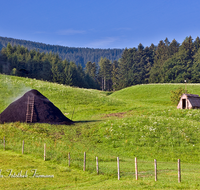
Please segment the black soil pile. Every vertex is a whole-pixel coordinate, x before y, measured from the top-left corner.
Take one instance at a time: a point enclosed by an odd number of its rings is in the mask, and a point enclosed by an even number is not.
[[[0,115],[0,123],[15,122],[26,122],[27,108],[28,103],[34,96],[34,105],[33,112],[32,123],[41,123],[60,124],[69,125],[74,123],[73,121],[64,116],[60,110],[51,102],[37,90],[31,90],[26,93],[20,98],[9,105]]]

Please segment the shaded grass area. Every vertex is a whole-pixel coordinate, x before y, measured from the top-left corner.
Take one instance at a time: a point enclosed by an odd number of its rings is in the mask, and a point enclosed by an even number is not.
[[[181,183],[177,183],[177,177],[176,164],[173,162],[158,162],[158,180],[156,183],[154,180],[153,171],[153,167],[152,162],[140,161],[138,163],[139,176],[137,182],[135,179],[134,173],[130,171],[130,166],[125,165],[125,160],[121,160],[120,165],[122,171],[120,180],[118,182],[117,177],[113,176],[99,175],[93,174],[72,168],[67,167],[61,164],[53,163],[49,161],[44,162],[43,160],[34,158],[34,156],[30,155],[23,155],[14,153],[10,151],[0,151],[0,168],[2,177],[0,179],[1,183],[0,184],[0,189],[199,189],[200,184],[199,181],[199,165],[184,163],[182,163],[182,179],[184,179]],[[54,178],[37,178],[33,177],[35,170],[37,175],[54,175]],[[11,169],[12,171],[11,175],[23,175],[26,173],[27,177],[23,178],[9,177],[10,171]],[[110,169],[112,165],[109,164]]]
[[[76,189],[79,187],[87,187],[89,182],[91,184],[95,183],[99,184],[102,180],[106,180],[106,177],[102,176],[95,176],[79,170],[73,169],[68,168],[68,167],[49,162],[45,162],[40,159],[36,159],[29,155],[24,155],[18,154],[8,151],[0,151],[0,165],[1,173],[2,177],[0,179],[1,183],[0,184],[0,189]],[[52,178],[39,178],[33,177],[36,170],[36,175],[55,176]],[[20,172],[22,177],[26,173],[27,177],[24,178],[10,177],[19,175]],[[12,171],[10,176],[10,170]]]

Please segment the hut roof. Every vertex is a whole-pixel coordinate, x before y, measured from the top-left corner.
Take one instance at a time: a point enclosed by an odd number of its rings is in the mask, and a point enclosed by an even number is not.
[[[198,100],[195,96],[195,98],[189,98],[190,104],[191,102],[192,107],[200,107],[200,99],[198,97]]]
[[[27,114],[30,100],[34,100],[33,107],[31,108],[32,118],[31,122],[34,123],[41,123],[60,124],[64,124],[68,125],[73,124],[73,121],[64,116],[60,110],[51,102],[44,96],[38,91],[33,89],[24,94],[23,96],[9,105],[0,115],[0,123],[13,122],[18,122],[16,121],[23,122],[27,122]]]
[[[193,94],[184,94],[181,96],[186,95],[189,99],[189,97],[192,98],[200,98],[199,95]]]

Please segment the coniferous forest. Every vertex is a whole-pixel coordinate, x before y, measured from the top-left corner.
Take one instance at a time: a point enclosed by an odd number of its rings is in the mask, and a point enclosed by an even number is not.
[[[3,37],[0,36],[0,51],[3,47],[7,47],[7,46],[9,42],[12,46],[17,45],[23,46],[25,47],[29,50],[33,50],[34,49],[39,51],[40,52],[48,53],[51,52],[59,55],[59,56],[62,60],[66,59],[74,62],[78,65],[79,64],[83,67],[85,67],[85,64],[89,61],[98,63],[101,57],[105,57],[112,61],[117,60],[120,58],[123,52],[123,49],[103,49],[83,48],[76,48],[64,46],[54,45],[52,45],[41,43],[29,41]]]
[[[71,60],[61,58],[58,53],[46,52],[41,52],[38,50],[33,49],[29,50],[23,46],[17,45],[12,46],[9,42],[6,47],[2,48],[0,56],[0,73],[33,78],[55,82],[67,85],[88,88],[92,88],[113,91],[137,84],[160,83],[181,83],[185,80],[190,83],[200,83],[200,40],[198,36],[194,41],[191,36],[186,38],[180,45],[175,39],[171,43],[166,37],[165,41],[161,40],[158,45],[151,44],[149,47],[145,47],[140,43],[137,48],[124,49],[121,57],[115,60],[112,60],[105,56],[102,56],[98,62],[89,61],[83,66],[82,64],[78,64]]]

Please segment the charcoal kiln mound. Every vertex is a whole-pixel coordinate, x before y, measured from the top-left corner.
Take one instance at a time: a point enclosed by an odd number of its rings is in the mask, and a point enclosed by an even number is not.
[[[74,123],[73,121],[64,116],[60,110],[50,101],[38,91],[33,89],[27,92],[20,98],[9,105],[0,115],[0,123],[17,122],[38,123],[43,123],[58,124],[69,125]]]

